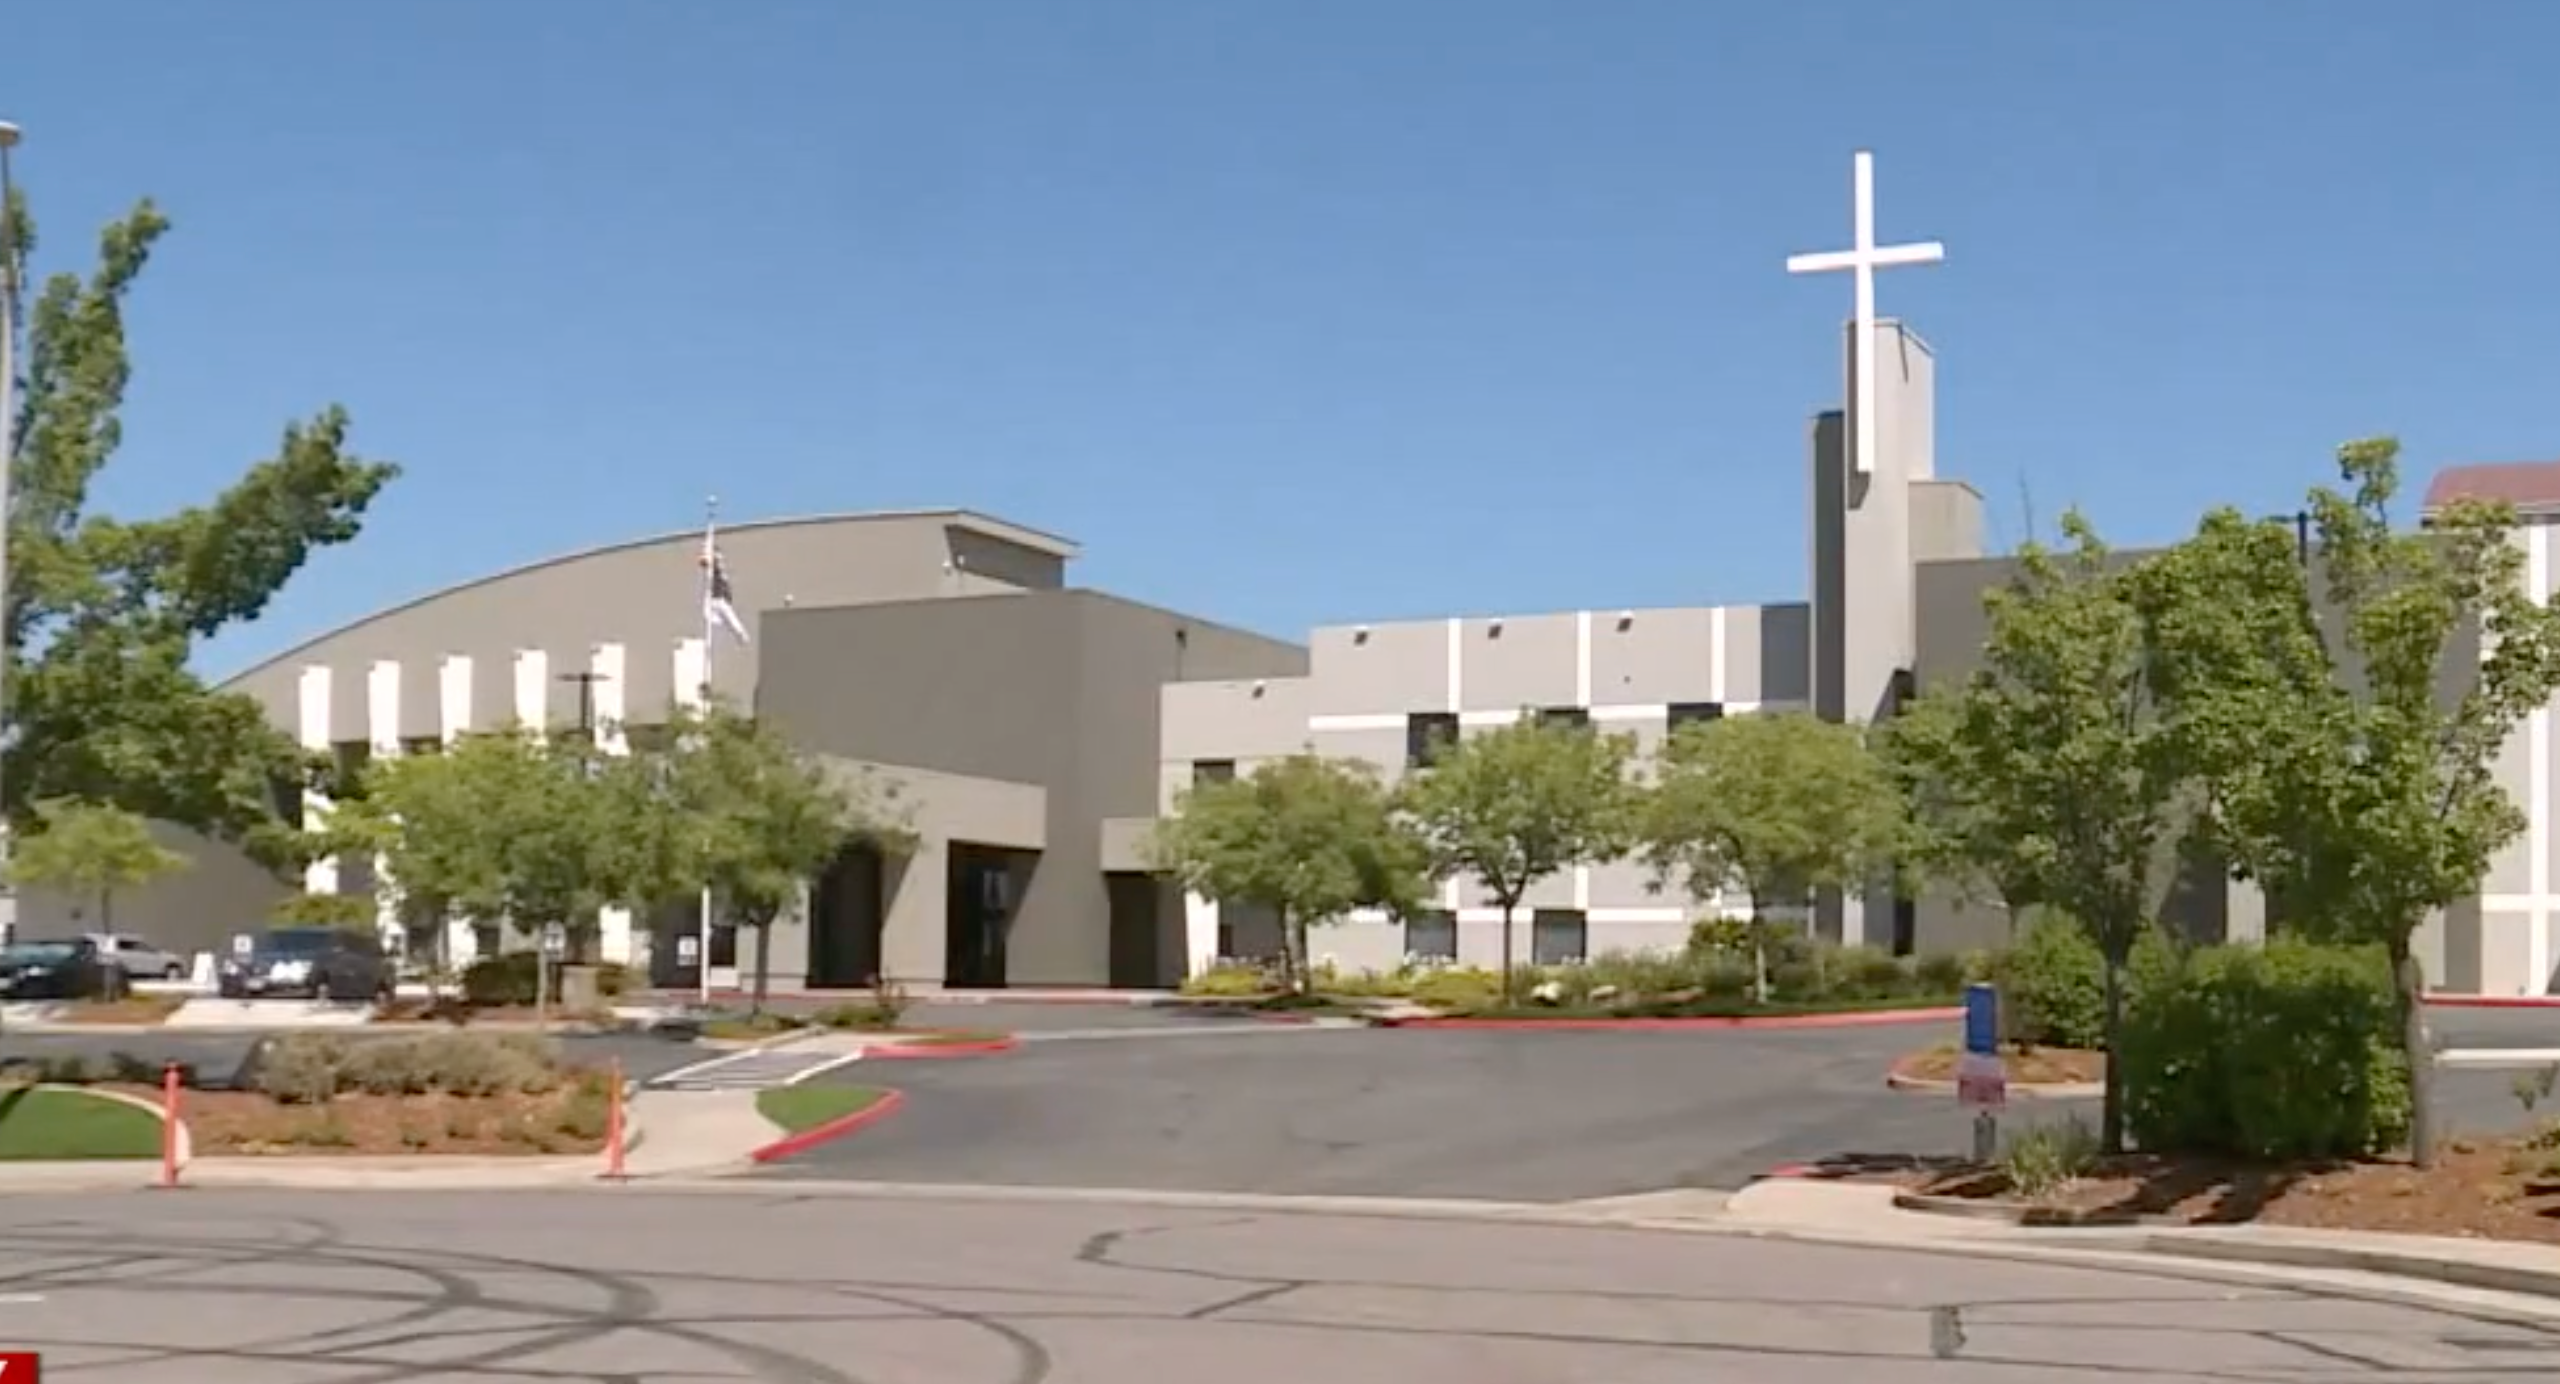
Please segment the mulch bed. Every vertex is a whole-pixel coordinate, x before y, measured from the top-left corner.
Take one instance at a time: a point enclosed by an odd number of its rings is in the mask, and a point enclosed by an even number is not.
[[[184,1001],[176,996],[142,995],[114,1001],[84,1001],[70,1004],[51,1016],[53,1022],[71,1024],[145,1025],[163,1023]]]
[[[2525,1139],[2453,1140],[2443,1146],[2435,1168],[2420,1170],[2403,1161],[2380,1160],[2305,1167],[2269,1167],[2129,1155],[2102,1161],[2088,1174],[2029,1202],[2014,1198],[2006,1178],[1996,1170],[1962,1167],[1843,1170],[1848,1176],[1886,1180],[1925,1194],[2057,1208],[2102,1219],[2140,1219],[2169,1224],[2204,1225],[2250,1223],[2290,1227],[2526,1241],[2560,1245],[2560,1140],[2540,1144]]]
[[[2106,1060],[2103,1052],[2058,1048],[2012,1048],[2000,1053],[2010,1084],[2027,1085],[2096,1084],[2103,1082]],[[1906,1079],[1955,1082],[1964,1054],[1950,1044],[1906,1056],[1894,1063],[1893,1074]]]
[[[429,1001],[403,999],[377,1009],[376,1017],[379,1022],[432,1022],[436,1023],[529,1026],[538,1020],[561,1026],[592,1022],[611,1022],[611,1013],[572,1012],[554,1005],[540,1011],[531,1006],[471,1006],[450,1000]]]
[[[445,1095],[385,1096],[347,1093],[321,1105],[285,1105],[257,1092],[190,1090],[182,1094],[180,1110],[198,1156],[275,1156],[568,1155],[600,1152],[604,1142],[593,1106],[579,1111],[574,1086],[552,1092],[464,1098]],[[114,1088],[158,1103],[157,1088],[120,1085]]]

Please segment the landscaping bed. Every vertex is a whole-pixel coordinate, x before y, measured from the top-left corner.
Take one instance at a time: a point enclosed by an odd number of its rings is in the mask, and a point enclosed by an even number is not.
[[[350,1041],[329,1035],[299,1034],[269,1041],[252,1057],[241,1085],[210,1089],[196,1085],[194,1072],[181,1068],[180,1116],[190,1132],[194,1155],[567,1155],[599,1152],[604,1146],[613,1082],[608,1072],[568,1065],[553,1045],[536,1035],[454,1033]],[[159,1104],[164,1094],[152,1068],[127,1057],[92,1068],[73,1059],[42,1064],[43,1079],[81,1084]],[[157,1154],[158,1122],[148,1111],[132,1110],[153,1129],[151,1154]]]
[[[136,994],[113,1000],[85,1000],[68,1003],[48,1016],[48,1021],[56,1024],[137,1025],[149,1026],[162,1024],[186,1002],[187,997],[179,995],[146,995]]]
[[[2008,1045],[1998,1055],[2012,1086],[2092,1086],[2103,1083],[2106,1065],[2105,1053],[2079,1049]],[[1894,1063],[1890,1075],[1902,1081],[1954,1084],[1965,1056],[1959,1044],[1945,1044],[1903,1057]]]
[[[2560,1126],[2520,1138],[2448,1141],[2429,1170],[2396,1159],[2272,1165],[2137,1155],[2095,1159],[2083,1170],[2027,1192],[2019,1184],[2041,1180],[2008,1167],[1950,1167],[1892,1172],[1880,1177],[1916,1193],[1986,1207],[2000,1206],[2057,1223],[2259,1224],[2300,1228],[2526,1241],[2560,1245]]]
[[[786,1132],[796,1134],[841,1120],[870,1108],[889,1096],[888,1090],[873,1087],[805,1084],[761,1090],[756,1096],[756,1108],[763,1117]]]

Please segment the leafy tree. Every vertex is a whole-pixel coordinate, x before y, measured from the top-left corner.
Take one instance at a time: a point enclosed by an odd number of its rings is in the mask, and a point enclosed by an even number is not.
[[[1261,764],[1243,778],[1199,784],[1181,794],[1173,814],[1159,821],[1149,848],[1154,866],[1192,892],[1215,901],[1270,909],[1281,923],[1284,970],[1292,991],[1303,992],[1308,982],[1308,929],[1363,907],[1382,907],[1401,915],[1418,906],[1424,882],[1422,850],[1392,812],[1391,797],[1365,762],[1331,759],[1304,752]]]
[[[443,754],[384,758],[366,766],[363,794],[333,806],[325,847],[376,851],[384,856],[396,887],[478,918],[507,918],[526,931],[561,923],[572,938],[573,954],[586,954],[596,915],[602,907],[642,905],[657,896],[638,845],[663,833],[649,817],[659,806],[614,789],[612,763],[582,740],[511,730],[460,737]]]
[[[1937,818],[1934,833],[1975,855],[1981,876],[2058,908],[2089,929],[2105,960],[2105,1031],[2111,1048],[2121,1030],[2125,967],[2165,887],[2192,807],[2178,753],[2156,696],[2145,626],[2125,573],[2084,518],[2073,512],[2062,521],[2069,549],[2057,554],[2031,544],[2022,549],[2016,580],[1986,598],[1991,623],[1981,668],[1962,688],[1929,693],[1913,711],[1936,718],[1895,743],[1902,771],[1940,788],[1917,805],[1926,813],[1954,803],[1958,816]],[[2116,1063],[2108,1064],[2101,1139],[2110,1152],[2123,1147],[2123,1089]],[[1932,696],[1956,700],[1949,709],[1923,711]]]
[[[353,932],[371,933],[379,923],[375,901],[370,896],[332,892],[304,892],[288,896],[275,907],[272,914],[274,922],[292,926],[327,927]]]
[[[257,615],[316,550],[354,538],[366,509],[397,471],[347,451],[348,416],[335,406],[285,428],[279,450],[209,502],[153,519],[126,520],[93,511],[89,495],[122,438],[121,410],[131,373],[123,305],[169,221],[147,201],[104,230],[94,271],[53,274],[36,291],[29,309],[9,542],[9,580],[0,632],[11,726],[0,811],[19,821],[42,799],[71,798],[114,805],[233,841],[276,868],[299,862],[300,835],[279,815],[275,786],[305,781],[305,757],[249,697],[215,691],[187,666],[195,642]],[[10,244],[32,253],[36,231],[21,198],[6,209]]]
[[[1622,854],[1632,841],[1637,794],[1627,775],[1632,742],[1625,736],[1603,735],[1587,727],[1553,723],[1528,710],[1517,722],[1458,739],[1442,748],[1437,760],[1404,784],[1403,803],[1427,847],[1433,875],[1473,874],[1503,914],[1501,952],[1504,998],[1509,1001],[1515,988],[1513,923],[1519,903],[1538,881],[1578,864],[1608,860]]]
[[[754,932],[757,943],[752,1003],[760,1011],[767,997],[771,926],[851,841],[869,840],[891,851],[910,848],[909,809],[898,800],[897,788],[863,772],[841,777],[798,749],[767,724],[715,704],[707,710],[681,712],[669,728],[667,749],[617,762],[610,782],[626,796],[620,819],[637,824],[651,838],[639,843],[637,873],[653,897],[667,897],[708,887],[733,922]]]
[[[1959,695],[1931,695],[1912,701],[1897,715],[1873,726],[1874,749],[1897,785],[1904,807],[1904,857],[1906,868],[1965,902],[1996,901],[2007,915],[2013,941],[2024,922],[2044,900],[2042,891],[2052,869],[2050,840],[2041,837],[2019,838],[2007,834],[2008,815],[1997,794],[1997,779],[1986,767],[1968,762],[1974,746],[1985,741],[1966,724],[1981,708]]]
[[[2495,760],[2521,724],[2560,689],[2560,611],[2530,593],[2512,511],[2501,505],[2462,502],[2433,517],[2425,531],[2394,532],[2389,511],[2398,486],[2398,444],[2387,437],[2349,443],[2337,455],[2344,490],[2315,489],[2311,503],[2327,619],[2307,618],[2261,639],[2251,678],[2230,671],[2244,660],[2209,640],[2183,653],[2200,671],[2185,691],[2199,702],[2219,830],[2242,872],[2260,883],[2282,925],[2299,931],[2381,944],[2391,960],[2413,1093],[2412,1153],[2423,1164],[2434,1158],[2430,1052],[2423,1006],[2425,979],[2412,940],[2429,915],[2477,893],[2495,853],[2525,831],[2525,814],[2496,781]],[[2453,641],[2468,626],[2480,630],[2484,653],[2475,674],[2446,685]]]
[[[103,804],[57,799],[36,804],[37,832],[20,842],[9,870],[16,883],[61,890],[94,901],[98,929],[113,929],[113,899],[117,891],[139,887],[189,866],[189,857],[161,846],[150,834],[148,821],[134,813]]]
[[[1704,903],[1722,892],[1739,891],[1748,897],[1756,992],[1764,1002],[1768,996],[1768,909],[1803,905],[1817,888],[1854,888],[1896,866],[1905,821],[1896,783],[1857,727],[1827,722],[1804,712],[1782,712],[1686,724],[1673,731],[1656,758],[1653,788],[1643,799],[1636,837],[1659,882],[1684,872],[1691,897]]]

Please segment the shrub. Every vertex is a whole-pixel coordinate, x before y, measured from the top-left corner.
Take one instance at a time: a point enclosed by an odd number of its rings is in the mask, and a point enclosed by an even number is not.
[[[556,1079],[551,1061],[513,1035],[454,1033],[430,1035],[414,1040],[420,1050],[416,1060],[423,1065],[432,1088],[459,1097],[482,1097],[549,1089]]]
[[[1931,953],[1913,959],[1913,976],[1919,992],[1928,997],[1940,997],[1960,994],[1976,977],[1976,955],[1980,956],[1985,972],[1988,967],[1988,954]]]
[[[898,1011],[887,1010],[868,1002],[854,1002],[834,1005],[816,1011],[811,1019],[817,1026],[841,1030],[883,1031],[897,1028],[901,1016]]]
[[[2013,1190],[2030,1199],[2043,1197],[2091,1170],[2099,1153],[2098,1136],[2076,1112],[2057,1123],[2034,1124],[2013,1137],[2000,1157],[2000,1167]]]
[[[1259,996],[1274,988],[1269,975],[1263,967],[1249,963],[1221,960],[1199,974],[1186,979],[1179,988],[1179,993],[1188,996],[1212,998],[1229,998]]]
[[[1577,1002],[1601,987],[1614,987],[1620,997],[1629,999],[1656,996],[1698,988],[1699,975],[1709,962],[1706,957],[1645,951],[1604,953],[1556,978],[1565,982],[1566,995]]]
[[[1494,1004],[1500,995],[1501,983],[1497,973],[1481,967],[1451,966],[1437,969],[1417,979],[1412,992],[1413,1001],[1433,1008],[1452,1009],[1480,1008]]]
[[[464,1002],[475,1007],[529,1007],[537,1003],[540,954],[530,950],[504,953],[474,960],[462,971],[461,986]],[[623,964],[607,962],[596,965],[598,993],[608,999],[626,992],[630,987],[630,969]]]
[[[426,1058],[425,1044],[415,1039],[393,1039],[361,1043],[347,1053],[338,1077],[346,1087],[371,1094],[391,1096],[422,1094],[434,1089],[433,1070]]]
[[[341,1089],[347,1051],[346,1043],[334,1037],[314,1034],[295,1034],[267,1041],[254,1056],[252,1084],[258,1090],[282,1104],[320,1104],[331,1100]]]
[[[1997,959],[1993,969],[1994,983],[1999,986],[2009,1039],[2030,1045],[2091,1049],[2104,1045],[2104,970],[2102,953],[2087,931],[2068,915],[2040,910],[2031,917],[2015,946]]]
[[[2331,946],[2280,937],[2259,946],[2216,946],[2179,953],[2160,947],[2135,966],[2120,1060],[2125,1085],[2128,1132],[2148,1151],[2290,1161],[2358,1156],[2393,1148],[2406,1134],[2410,1112],[2409,1076],[2398,1047],[2393,989],[2386,959],[2379,948]]]

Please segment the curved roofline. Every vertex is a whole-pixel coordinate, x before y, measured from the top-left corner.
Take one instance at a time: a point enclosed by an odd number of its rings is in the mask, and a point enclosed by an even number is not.
[[[531,561],[451,584],[381,608],[313,635],[224,679],[218,686],[229,689],[362,625],[385,619],[452,595],[607,554],[699,538],[700,530],[682,529],[640,538],[613,542]],[[1074,541],[1059,535],[962,508],[842,512],[744,521],[720,526],[721,533],[861,522],[936,519],[1066,560],[1077,558],[1082,550]]]

